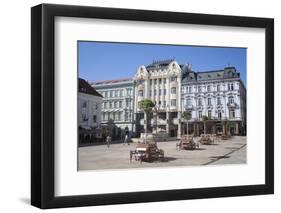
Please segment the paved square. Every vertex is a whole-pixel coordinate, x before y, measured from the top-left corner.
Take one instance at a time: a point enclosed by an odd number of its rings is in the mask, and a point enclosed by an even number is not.
[[[207,165],[243,164],[246,163],[247,156],[246,141],[246,137],[242,136],[235,136],[230,138],[232,139],[222,141],[218,141],[213,145],[200,145],[199,150],[176,150],[176,143],[179,141],[158,142],[157,144],[158,148],[163,149],[165,153],[165,160],[163,161],[143,162],[141,163],[133,159],[131,163],[129,157],[130,150],[134,150],[136,148],[136,144],[132,143],[129,145],[121,143],[117,144],[111,144],[109,148],[104,144],[79,147],[78,164],[78,170],[93,170],[116,169],[136,168],[159,167],[184,166]],[[195,138],[196,142],[200,138]]]

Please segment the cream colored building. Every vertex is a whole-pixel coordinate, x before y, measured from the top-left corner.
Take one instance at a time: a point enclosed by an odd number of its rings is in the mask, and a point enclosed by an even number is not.
[[[134,78],[135,82],[134,106],[135,118],[135,132],[138,134],[144,131],[145,116],[141,109],[137,105],[142,100],[149,99],[156,103],[156,110],[148,116],[147,120],[148,124],[148,132],[158,133],[159,132],[166,132],[171,137],[181,136],[181,125],[180,121],[181,103],[181,82],[183,66],[178,64],[175,60],[165,60],[163,61],[155,61],[151,64],[147,66],[142,65],[138,68]]]
[[[97,138],[101,138],[101,115],[102,99],[102,95],[99,93],[92,87],[83,79],[79,79],[78,103],[78,112],[79,134],[79,141],[82,142],[95,142]]]

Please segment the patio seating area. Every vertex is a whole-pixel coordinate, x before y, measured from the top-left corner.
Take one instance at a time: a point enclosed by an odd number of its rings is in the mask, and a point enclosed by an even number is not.
[[[199,149],[199,143],[196,143],[194,140],[192,135],[183,135],[181,138],[180,142],[176,144],[176,149],[181,150],[192,150]]]
[[[163,161],[164,159],[164,150],[160,149],[157,147],[157,143],[152,139],[149,141],[146,142],[148,143],[138,143],[135,150],[130,150],[130,162],[132,162],[132,159],[136,159],[135,160],[140,162],[141,163],[144,161],[148,162],[152,162],[157,160]]]

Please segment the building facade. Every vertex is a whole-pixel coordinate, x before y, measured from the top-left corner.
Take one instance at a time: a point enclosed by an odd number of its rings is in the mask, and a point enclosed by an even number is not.
[[[135,95],[134,93],[135,101],[134,108],[136,123],[135,130],[138,137],[144,130],[144,125],[146,121],[148,125],[148,132],[156,133],[160,132],[164,132],[171,137],[181,136],[181,130],[180,115],[181,109],[181,80],[184,66],[180,65],[174,60],[165,60],[163,61],[155,61],[151,64],[147,66],[142,65],[138,68],[134,78],[135,82]],[[145,119],[145,115],[138,105],[139,102],[145,99],[151,99],[156,105],[152,113]]]
[[[102,104],[101,119],[101,123],[106,132],[104,134],[109,134],[116,140],[125,138],[125,134],[129,134],[129,138],[133,136],[134,116],[133,110],[134,106],[133,96],[134,92],[134,84],[133,79],[128,78],[128,79],[111,80],[105,81],[95,82],[91,82],[91,86],[95,88],[103,97]]]
[[[94,141],[94,139],[100,138],[101,136],[101,130],[100,132],[101,124],[101,115],[102,99],[102,95],[99,93],[93,88],[83,79],[79,78],[78,83],[79,87],[78,96],[78,116],[79,130],[79,134],[80,140],[81,142],[85,140],[89,142]]]
[[[218,134],[222,133],[222,121],[226,119],[229,123],[229,130],[232,135],[246,135],[246,89],[240,78],[240,74],[236,71],[235,67],[227,67],[222,70],[202,72],[191,71],[191,69],[184,73],[182,80],[182,92],[181,96],[182,100],[182,111],[187,111],[191,113],[191,119],[189,123],[189,134],[199,135],[203,133],[203,126],[202,117],[207,115],[208,119],[206,123],[207,127],[207,133]]]

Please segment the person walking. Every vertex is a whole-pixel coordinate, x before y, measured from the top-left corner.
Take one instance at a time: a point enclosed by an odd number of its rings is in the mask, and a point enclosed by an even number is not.
[[[111,141],[111,137],[108,135],[106,139],[107,146],[109,149]]]
[[[125,137],[123,145],[125,145],[127,143],[129,145],[130,145],[129,142],[128,134],[126,134]]]

